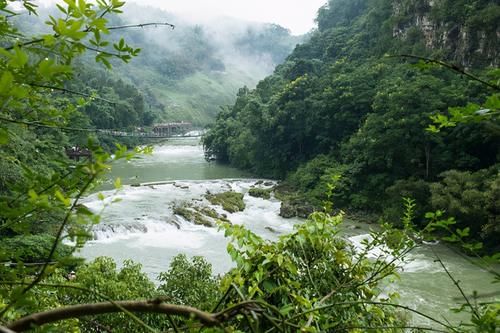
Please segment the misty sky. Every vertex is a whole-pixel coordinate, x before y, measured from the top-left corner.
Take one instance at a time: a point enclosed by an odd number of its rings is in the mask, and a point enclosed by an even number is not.
[[[203,20],[219,16],[228,16],[242,19],[250,21],[276,23],[291,30],[293,34],[302,34],[307,32],[315,26],[314,21],[317,11],[328,0],[129,0],[127,1],[159,7],[169,12],[184,14],[194,20],[198,19]],[[42,0],[38,3],[51,3],[55,0]]]

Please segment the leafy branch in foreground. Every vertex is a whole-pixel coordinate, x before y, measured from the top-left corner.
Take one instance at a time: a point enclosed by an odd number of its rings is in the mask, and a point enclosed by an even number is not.
[[[67,239],[74,242],[73,250],[81,246],[89,239],[92,226],[99,222],[99,217],[82,204],[80,199],[94,189],[98,179],[110,169],[110,163],[119,159],[131,159],[135,154],[119,144],[113,157],[89,139],[87,145],[92,158],[75,164],[65,156],[64,149],[70,142],[65,132],[90,132],[84,128],[66,126],[86,102],[83,98],[78,103],[53,92],[58,91],[87,98],[91,100],[100,98],[70,89],[65,86],[73,76],[75,68],[74,60],[90,48],[99,52],[95,60],[109,67],[111,58],[115,58],[126,62],[139,53],[122,39],[113,45],[113,54],[106,51],[107,40],[102,38],[103,33],[108,35],[106,14],[119,13],[124,2],[116,0],[80,1],[65,1],[65,5],[56,5],[62,14],[61,18],[50,17],[46,23],[53,32],[40,36],[27,36],[4,17],[15,14],[9,6],[14,2],[19,2],[29,13],[37,15],[36,6],[30,1],[0,0],[0,87],[0,171],[0,239],[7,238],[12,241],[4,244],[31,244],[17,239],[25,235],[27,240],[37,241],[36,234],[42,241],[51,240],[50,248],[34,247],[31,252],[24,249],[0,247],[0,262],[15,262],[14,265],[0,266],[1,280],[28,281],[11,288],[0,288],[0,320],[4,322],[23,315],[27,311],[36,312],[48,304],[57,306],[57,301],[52,297],[38,301],[39,284],[53,277],[55,271],[75,266],[75,259],[66,251],[69,247],[62,242]],[[94,47],[86,44],[100,40],[100,44]],[[147,152],[148,148],[136,152]],[[31,262],[24,262],[28,256]]]
[[[372,233],[371,238],[364,241],[360,248],[355,248],[339,236],[342,215],[331,216],[325,213],[314,213],[305,223],[298,226],[292,234],[281,237],[277,242],[265,241],[240,226],[221,225],[232,240],[227,249],[238,266],[220,280],[210,279],[211,269],[202,259],[194,260],[192,264],[181,258],[173,261],[170,272],[162,273],[164,283],[154,291],[137,266],[127,263],[119,274],[114,273],[114,267],[107,259],[100,259],[79,270],[75,282],[101,291],[108,290],[122,297],[137,295],[150,300],[97,303],[87,301],[94,299],[92,293],[82,292],[70,286],[67,292],[64,284],[56,288],[59,298],[66,304],[76,302],[76,304],[29,315],[12,321],[7,327],[21,331],[31,323],[38,325],[75,317],[122,311],[118,306],[130,311],[147,312],[141,318],[148,326],[166,329],[180,328],[184,331],[195,330],[201,327],[216,327],[258,332],[265,331],[294,332],[298,329],[313,331],[333,329],[343,331],[353,327],[368,327],[374,330],[387,330],[395,332],[407,326],[401,310],[426,316],[410,308],[393,303],[396,295],[383,297],[377,286],[380,279],[396,274],[397,260],[386,260],[390,255],[400,258],[413,243],[405,234],[390,230]],[[140,326],[134,326],[110,314],[95,319],[100,325],[113,327],[118,330],[140,330]],[[390,243],[389,247],[382,250],[384,254],[372,260],[367,257],[367,252],[383,243]],[[189,307],[166,304],[170,299],[181,303],[190,302],[192,306],[212,309],[212,312],[200,311]],[[226,290],[220,298],[211,290]],[[160,313],[171,317],[148,317],[154,313]],[[187,283],[198,288],[184,288]],[[44,283],[36,288],[45,288]],[[423,326],[422,330],[432,330]]]

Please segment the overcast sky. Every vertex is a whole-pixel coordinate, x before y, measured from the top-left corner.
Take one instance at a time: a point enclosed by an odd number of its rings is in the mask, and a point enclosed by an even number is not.
[[[228,16],[242,19],[252,21],[275,23],[291,30],[293,34],[302,34],[307,32],[315,26],[314,21],[317,11],[328,0],[129,0],[127,1],[154,6],[175,13],[184,14],[195,20],[198,19],[202,20],[220,16]],[[54,0],[40,0],[39,3],[49,3],[54,2]]]

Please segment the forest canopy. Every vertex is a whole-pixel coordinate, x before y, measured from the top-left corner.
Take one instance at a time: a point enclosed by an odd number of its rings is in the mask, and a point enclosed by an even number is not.
[[[298,46],[274,74],[261,81],[254,90],[241,89],[235,104],[224,109],[203,139],[207,155],[269,177],[286,178],[301,200],[318,205],[324,200],[324,191],[332,173],[343,173],[333,200],[340,208],[375,212],[396,225],[401,212],[401,196],[417,199],[419,224],[425,225],[425,211],[442,210],[455,217],[461,227],[470,227],[472,237],[483,242],[492,250],[498,250],[499,226],[498,216],[499,148],[498,112],[499,108],[498,69],[500,50],[498,34],[500,20],[485,20],[481,25],[475,24],[487,10],[487,17],[499,17],[500,7],[497,1],[391,1],[387,0],[357,1],[332,0],[318,11],[318,29],[308,41]],[[471,179],[472,183],[451,181],[451,174],[456,178]],[[303,181],[310,178],[311,170],[317,170],[313,181]],[[474,113],[489,109],[482,117]]]

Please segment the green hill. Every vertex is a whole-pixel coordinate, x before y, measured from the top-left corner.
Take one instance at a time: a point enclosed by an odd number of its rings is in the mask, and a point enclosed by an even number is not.
[[[273,74],[260,82],[254,90],[241,89],[235,104],[219,113],[216,123],[203,139],[207,155],[262,175],[288,179],[288,186],[302,194],[300,201],[311,201],[320,206],[333,175],[342,174],[335,193],[335,204],[340,207],[381,213],[396,224],[401,213],[401,196],[416,198],[419,209],[417,220],[423,223],[425,210],[443,209],[457,217],[459,227],[470,227],[471,234],[494,245],[498,232],[498,200],[489,200],[497,195],[499,146],[498,113],[498,94],[485,85],[443,67],[398,56],[408,54],[442,60],[457,72],[465,71],[493,82],[498,79],[500,6],[497,1],[475,0],[450,1],[404,0],[332,0],[317,13],[318,29],[307,42],[297,47],[284,63],[278,66]],[[425,130],[433,123],[431,116],[441,119],[467,111],[466,124],[447,123],[438,133]],[[474,122],[474,111],[486,110],[488,116]],[[464,109],[447,109],[468,106]]]

